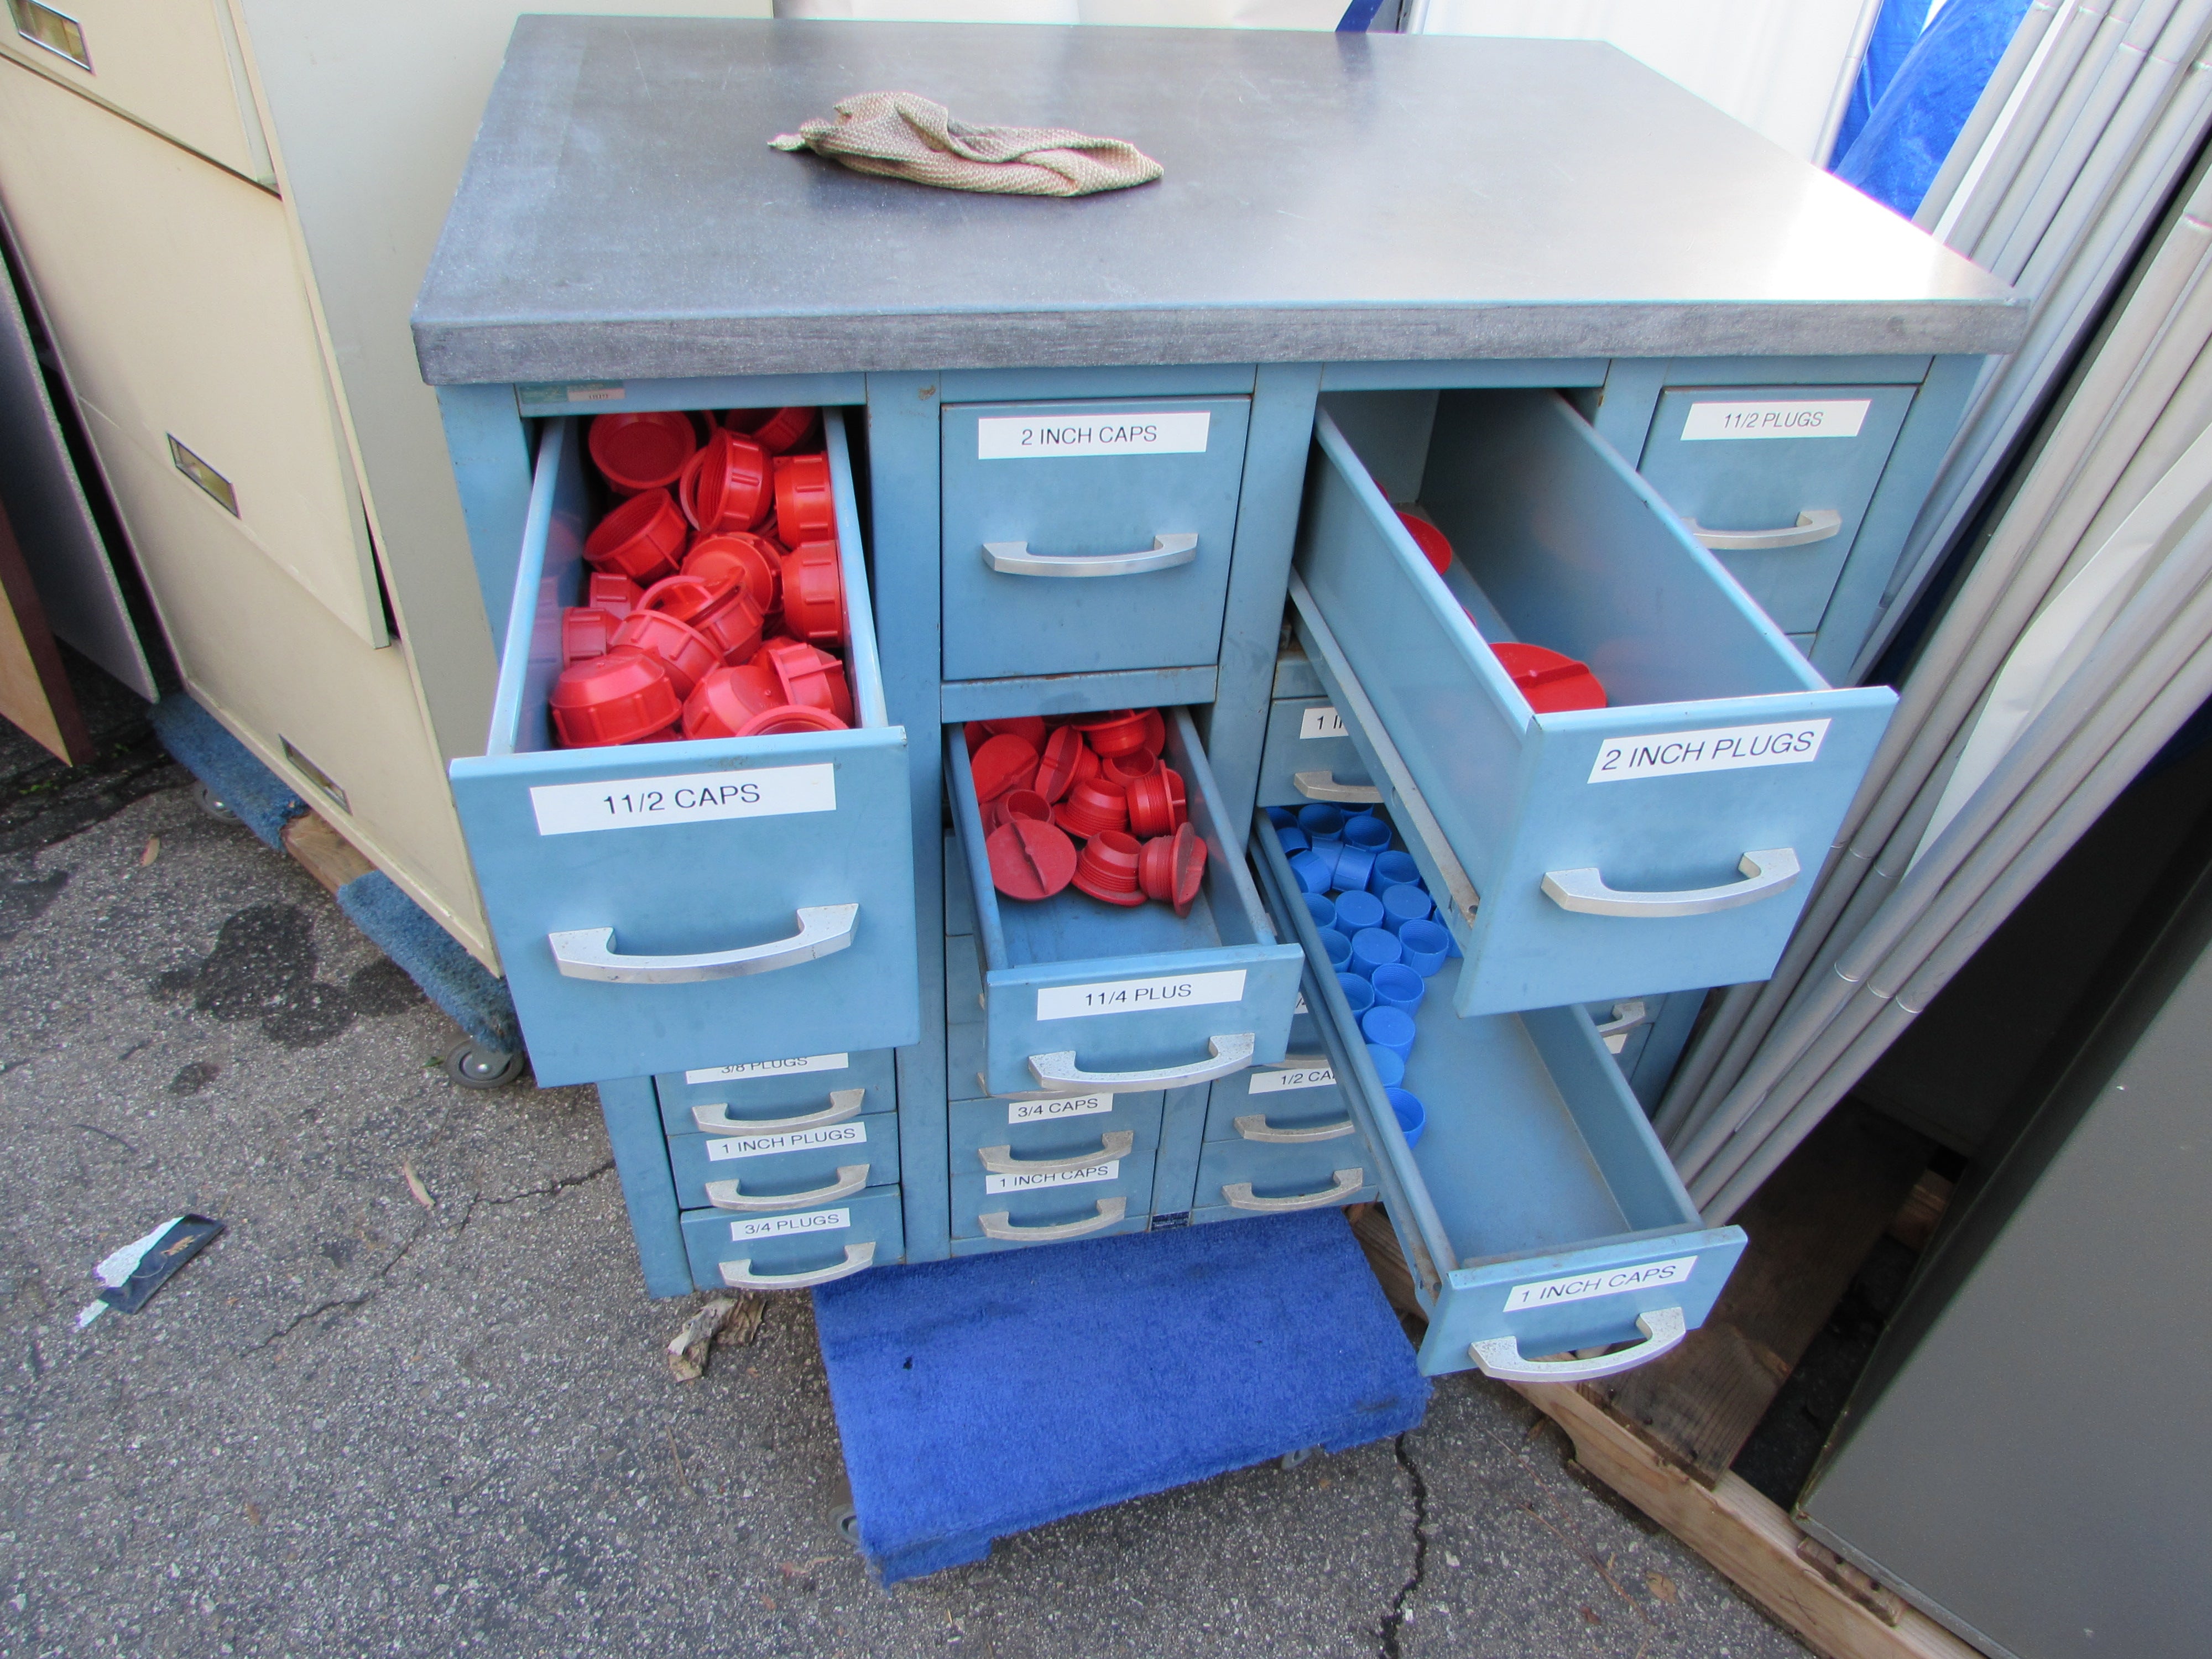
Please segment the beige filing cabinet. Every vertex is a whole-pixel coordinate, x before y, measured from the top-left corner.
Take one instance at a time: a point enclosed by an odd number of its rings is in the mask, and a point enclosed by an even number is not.
[[[686,5],[651,0],[393,0],[377,7],[304,6],[293,0],[0,0],[0,204],[179,665],[195,696],[483,961],[497,966],[444,777],[447,759],[482,752],[496,666],[434,398],[417,374],[406,319],[516,15],[523,9],[766,16],[768,0]]]

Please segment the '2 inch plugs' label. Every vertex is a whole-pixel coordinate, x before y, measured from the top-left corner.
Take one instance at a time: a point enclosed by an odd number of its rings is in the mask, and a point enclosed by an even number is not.
[[[1831,721],[1824,718],[1802,721],[1621,737],[1602,740],[1587,781],[1592,783],[1808,763],[1816,760]]]
[[[978,459],[1193,453],[1206,452],[1211,414],[1202,410],[981,417],[978,421]]]

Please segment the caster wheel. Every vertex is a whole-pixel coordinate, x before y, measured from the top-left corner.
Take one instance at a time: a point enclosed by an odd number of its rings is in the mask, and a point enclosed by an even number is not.
[[[857,1552],[861,1547],[856,1509],[848,1507],[836,1515],[835,1524],[839,1535]]]
[[[441,1065],[449,1079],[462,1088],[490,1089],[502,1086],[516,1079],[523,1071],[524,1055],[519,1052],[502,1051],[483,1047],[471,1039],[463,1041],[447,1054]]]
[[[209,816],[222,822],[234,823],[239,821],[235,813],[208,784],[203,781],[196,781],[193,787],[193,797],[198,805]]]
[[[1321,1449],[1317,1447],[1309,1447],[1284,1454],[1279,1460],[1279,1467],[1285,1472],[1296,1469],[1308,1462]]]

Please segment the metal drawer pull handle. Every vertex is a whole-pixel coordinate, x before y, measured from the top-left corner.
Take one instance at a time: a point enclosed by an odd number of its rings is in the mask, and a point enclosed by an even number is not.
[[[803,1115],[779,1119],[743,1119],[729,1117],[726,1102],[696,1104],[691,1111],[696,1127],[708,1133],[765,1133],[827,1126],[844,1121],[862,1114],[866,1089],[848,1089],[830,1091],[827,1108]]]
[[[560,974],[568,977],[625,984],[667,984],[717,981],[788,968],[844,950],[852,944],[859,905],[850,903],[799,908],[796,912],[797,933],[768,944],[707,954],[639,957],[616,953],[611,927],[553,933],[547,938]]]
[[[1231,1075],[1250,1066],[1257,1049],[1255,1032],[1212,1036],[1207,1039],[1212,1059],[1186,1066],[1119,1073],[1091,1073],[1078,1069],[1074,1050],[1029,1056],[1029,1065],[1035,1078],[1054,1092],[1072,1094],[1090,1091],[1143,1091],[1192,1085]]]
[[[1127,1201],[1126,1195],[1096,1200],[1097,1214],[1092,1218],[1066,1223],[1030,1226],[1011,1224],[1010,1211],[980,1214],[977,1219],[984,1236],[994,1240],[1023,1243],[1055,1242],[1082,1237],[1118,1224],[1126,1218]]]
[[[731,1287],[769,1291],[799,1290],[828,1283],[864,1270],[872,1265],[877,1244],[873,1240],[845,1246],[843,1263],[833,1267],[787,1274],[757,1274],[751,1272],[750,1258],[723,1261],[720,1265],[723,1283]]]
[[[1301,1210],[1340,1203],[1366,1185],[1363,1169],[1354,1168],[1334,1170],[1333,1185],[1322,1192],[1276,1198],[1255,1197],[1250,1182],[1226,1184],[1221,1188],[1225,1200],[1233,1208],[1259,1212],[1280,1212]]]
[[[1629,1032],[1647,1018],[1646,1003],[1641,999],[1616,1002],[1612,1008],[1613,1018],[1596,1025],[1595,1031],[1610,1053],[1618,1055],[1623,1052]]]
[[[1634,1368],[1671,1350],[1685,1339],[1687,1327],[1682,1309],[1670,1306],[1638,1314],[1635,1322],[1645,1339],[1627,1348],[1593,1358],[1561,1360],[1526,1360],[1520,1356],[1516,1339],[1509,1334],[1471,1343],[1469,1355],[1486,1376],[1509,1382],[1575,1383],[1605,1377]]]
[[[1232,1125],[1241,1138],[1251,1141],[1273,1144],[1302,1144],[1329,1140],[1354,1133],[1357,1127],[1350,1118],[1307,1127],[1280,1128],[1271,1126],[1264,1114],[1250,1114],[1233,1118]]]
[[[1705,889],[1655,892],[1621,891],[1607,886],[1595,866],[1548,872],[1541,880],[1542,891],[1563,908],[1573,912],[1631,918],[1665,918],[1707,915],[1765,899],[1793,885],[1801,871],[1794,849],[1786,848],[1746,852],[1738,863],[1747,880]]]
[[[1733,531],[1707,529],[1691,519],[1685,521],[1691,534],[1708,550],[1717,551],[1746,551],[1771,550],[1808,545],[1838,536],[1843,524],[1840,512],[1832,509],[1802,510],[1794,525],[1762,530]]]
[[[1006,1174],[1070,1172],[1090,1169],[1128,1156],[1133,1148],[1134,1131],[1125,1130],[1107,1133],[1101,1135],[1101,1151],[1060,1159],[1027,1159],[1012,1157],[1008,1145],[978,1148],[978,1155],[984,1169],[993,1173]]]
[[[869,1164],[838,1166],[834,1183],[809,1192],[781,1195],[744,1196],[737,1179],[707,1182],[704,1190],[710,1204],[721,1210],[747,1212],[764,1212],[805,1207],[845,1197],[861,1190],[867,1183],[871,1168]]]
[[[1379,804],[1382,799],[1381,789],[1370,785],[1340,784],[1334,781],[1332,769],[1294,773],[1293,784],[1301,795],[1316,801],[1364,804]]]
[[[1056,577],[1110,577],[1143,574],[1193,562],[1197,557],[1199,538],[1196,533],[1156,533],[1151,550],[1115,555],[1088,556],[1032,554],[1026,541],[982,544],[983,560],[993,571],[1017,575]]]

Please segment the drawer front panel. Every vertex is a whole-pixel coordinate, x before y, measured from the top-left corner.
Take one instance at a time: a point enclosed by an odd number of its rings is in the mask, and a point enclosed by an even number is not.
[[[1716,556],[1778,625],[1788,632],[1817,630],[1915,393],[1911,386],[1745,387],[1668,390],[1660,400],[1638,470],[1676,512],[1709,538]],[[1777,436],[1796,431],[1825,435]]]
[[[1218,660],[1249,417],[1249,398],[1213,397],[1076,403],[947,405],[942,411],[943,678],[951,681],[1211,665]],[[1084,574],[1044,574],[1080,569],[1076,560],[1114,561]],[[1177,538],[1195,538],[1187,559]]]
[[[1271,705],[1261,766],[1258,805],[1297,807],[1315,803],[1368,802],[1376,799],[1366,763],[1346,731],[1343,720],[1325,696],[1275,699]]]
[[[705,1127],[694,1114],[702,1108],[712,1119],[780,1121],[830,1109],[831,1093],[863,1091],[861,1112],[871,1114],[890,1110],[896,1101],[894,1052],[888,1048],[859,1052],[842,1051],[744,1064],[732,1064],[662,1074],[653,1079],[665,1122],[671,1135],[702,1132]]]
[[[1111,1150],[1118,1136],[1129,1135],[1129,1156],[1148,1156],[1158,1149],[1164,1097],[1158,1093],[1083,1096],[1030,1100],[984,1099],[952,1103],[947,1110],[951,1166],[955,1175],[984,1173],[983,1149],[1004,1149],[1013,1160],[1057,1161],[1095,1156]]]
[[[1193,1212],[1227,1211],[1218,1218],[1253,1216],[1286,1210],[1338,1206],[1373,1199],[1376,1193],[1376,1165],[1364,1137],[1357,1136],[1304,1145],[1258,1143],[1242,1139],[1209,1140],[1201,1155]]]
[[[1326,1133],[1326,1140],[1291,1143],[1345,1150],[1362,1144],[1347,1101],[1325,1054],[1311,1052],[1286,1055],[1282,1066],[1254,1068],[1212,1085],[1205,1131],[1206,1139],[1267,1144],[1270,1135]],[[1320,1047],[1317,1031],[1312,1039],[1316,1050]]]
[[[1059,1243],[1118,1231],[1141,1230],[1148,1218],[1153,1181],[1153,1155],[1144,1152],[1091,1169],[1061,1176],[969,1174],[956,1168],[951,1184],[951,1232],[954,1238],[992,1238],[994,1229],[1029,1229],[1029,1236],[994,1238],[1001,1245]]]
[[[578,425],[558,422],[545,436],[495,703],[494,754],[452,763],[453,791],[539,1082],[551,1085],[897,1046],[916,1041],[920,1031],[913,865],[904,731],[879,724],[837,732],[557,750],[546,745],[545,693],[558,671],[557,611],[580,591],[585,501]],[[849,613],[856,637],[872,626],[839,417],[827,412]],[[872,652],[848,646],[858,708],[883,707]]]
[[[903,1254],[902,1211],[897,1188],[867,1191],[833,1205],[775,1215],[740,1216],[711,1209],[684,1212],[680,1224],[695,1279],[700,1289],[798,1289],[899,1261]]]
[[[669,1137],[669,1155],[681,1208],[717,1207],[749,1214],[817,1206],[836,1202],[865,1188],[895,1185],[898,1178],[897,1118],[894,1112],[859,1116],[836,1124],[799,1130],[728,1135],[680,1134]],[[709,1194],[710,1182],[726,1197],[740,1201],[742,1209]]]

